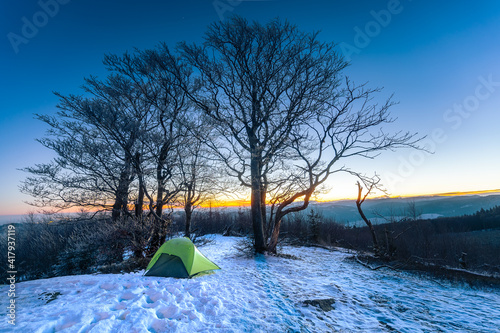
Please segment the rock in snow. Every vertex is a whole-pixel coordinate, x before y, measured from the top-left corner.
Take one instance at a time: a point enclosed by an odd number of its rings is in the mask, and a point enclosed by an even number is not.
[[[189,279],[146,277],[141,273],[70,276],[16,283],[16,326],[9,325],[5,310],[9,301],[8,297],[0,297],[0,332],[157,332],[395,332],[495,332],[500,326],[500,290],[475,289],[445,282],[437,282],[406,273],[387,270],[372,271],[352,261],[343,260],[350,255],[343,251],[330,251],[318,248],[284,247],[281,251],[299,259],[264,256],[253,258],[240,257],[234,248],[239,238],[216,236],[215,242],[199,248],[204,254],[223,269]],[[322,308],[316,300],[328,300],[330,307]],[[9,286],[1,286],[0,293],[6,296]]]

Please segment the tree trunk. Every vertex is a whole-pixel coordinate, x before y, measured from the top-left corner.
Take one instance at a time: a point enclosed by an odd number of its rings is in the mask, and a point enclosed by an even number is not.
[[[163,211],[163,201],[165,181],[166,177],[163,172],[167,158],[169,149],[170,147],[168,143],[164,143],[161,147],[156,170],[157,186],[157,196],[156,215],[161,218]]]
[[[125,165],[123,169],[120,174],[119,182],[118,187],[116,192],[115,201],[112,210],[112,219],[116,221],[121,215],[121,213],[127,211],[128,192],[129,188],[130,180],[130,175],[131,171],[130,167],[130,161],[127,157],[125,160]]]
[[[270,227],[267,225],[266,208],[266,201],[267,189],[267,185],[262,182],[261,183],[261,188],[260,193],[261,201],[260,199],[261,208],[261,212],[263,224],[264,236],[264,240],[267,241],[267,235],[266,230]]]
[[[260,161],[259,156],[255,156],[252,152],[251,163],[251,211],[253,228],[254,236],[254,247],[256,252],[262,253],[266,250],[266,246],[264,236],[264,229],[263,210],[265,213],[265,208],[262,207],[262,179],[261,174]]]
[[[140,173],[141,172],[139,168],[140,162],[140,157],[139,153],[136,153],[136,163],[138,175],[139,185],[139,191],[137,201],[135,205],[135,216],[137,217],[141,217],[143,212],[144,198],[145,195],[144,190],[143,175],[138,173]]]
[[[171,221],[170,216],[169,216],[168,220],[162,218],[160,224],[159,238],[159,242],[158,247],[162,245],[165,242],[168,230],[169,225]]]
[[[358,188],[358,197],[356,201],[356,205],[359,213],[361,217],[365,223],[368,227],[371,233],[373,243],[373,247],[376,255],[380,255],[380,250],[375,231],[372,224],[370,220],[369,221],[362,210],[361,205],[369,194],[373,188],[374,184],[371,185],[368,189],[368,191],[362,199],[362,192],[363,188],[358,180],[357,184]]]
[[[277,253],[276,249],[278,241],[280,229],[281,219],[276,216],[273,225],[272,233],[269,242],[267,249],[268,251],[272,253]]]
[[[360,215],[368,227],[371,233],[374,249],[377,255],[378,253],[379,255],[379,247],[375,231],[373,226],[370,220],[368,220],[361,208],[361,204],[358,199],[358,201],[356,203],[357,208]]]
[[[165,189],[165,181],[166,177],[163,172],[169,149],[169,145],[165,142],[160,149],[160,153],[158,159],[158,163],[156,167],[157,193],[156,207],[155,208],[156,217],[155,221],[153,225],[153,234],[151,240],[151,250],[156,251],[160,247],[163,242],[166,227],[164,226],[163,213],[163,207],[164,203],[163,200]]]
[[[162,181],[158,179],[157,200],[155,210],[156,215],[155,220],[153,224],[153,234],[151,240],[151,250],[155,252],[161,245],[162,224],[164,223],[162,218],[163,212],[163,188]]]
[[[160,219],[162,218],[163,208],[164,185],[164,178],[162,170],[163,172],[164,161],[159,160],[157,167],[157,192],[156,209],[155,207],[156,214]]]
[[[117,220],[118,220],[121,214],[122,201],[120,200],[120,196],[118,192],[117,190],[115,201],[115,202],[112,209],[112,220],[116,221]]]
[[[155,210],[156,214],[160,219],[162,218],[163,210],[163,199],[162,201],[163,195],[163,188],[159,188],[158,190],[158,194],[156,206]]]
[[[163,214],[163,188],[162,181],[158,179],[157,198],[155,210],[155,218],[153,224],[153,228],[151,240],[150,245],[150,250],[153,254],[161,245],[162,224],[164,223],[162,216]]]
[[[185,209],[184,207],[185,213],[185,237],[190,237],[191,220],[192,216],[192,206],[190,202],[186,202]]]
[[[135,216],[137,217],[141,217],[143,212],[144,198],[144,191],[142,185],[143,184],[140,184],[139,189],[138,198],[135,207]]]

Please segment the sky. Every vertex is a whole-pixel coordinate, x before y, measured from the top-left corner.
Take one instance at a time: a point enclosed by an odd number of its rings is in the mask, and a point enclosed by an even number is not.
[[[120,1],[72,0],[3,0],[0,4],[0,157],[0,215],[21,214],[35,210],[23,202],[31,199],[18,191],[18,187],[26,175],[20,168],[50,161],[54,155],[35,141],[47,131],[46,125],[34,119],[34,113],[55,114],[58,101],[53,92],[78,93],[84,77],[107,75],[101,60],[106,53],[120,54],[135,49],[153,48],[162,41],[173,47],[179,41],[201,42],[206,28],[211,22],[228,19],[233,13],[263,23],[277,17],[286,19],[306,32],[320,31],[320,41],[337,43],[338,49],[351,64],[345,72],[355,82],[368,82],[370,87],[384,87],[380,97],[393,96],[399,103],[390,110],[397,120],[386,129],[417,132],[426,137],[422,143],[433,154],[406,149],[384,153],[373,160],[358,158],[344,162],[347,167],[369,174],[378,173],[390,194],[395,196],[449,192],[500,189],[500,3],[496,1],[451,1],[397,0],[383,1],[313,0],[254,0]],[[337,174],[328,181],[330,192],[319,199],[325,200],[356,196],[355,179]]]

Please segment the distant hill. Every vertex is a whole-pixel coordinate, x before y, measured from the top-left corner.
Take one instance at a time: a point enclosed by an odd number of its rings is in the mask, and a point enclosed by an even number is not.
[[[388,219],[393,218],[398,219],[408,216],[408,210],[410,205],[414,203],[415,209],[421,219],[428,219],[442,217],[463,216],[461,215],[472,214],[482,209],[488,209],[500,204],[500,194],[493,194],[489,195],[473,195],[451,196],[427,196],[419,197],[367,199],[363,204],[363,210],[369,219],[376,224],[385,222],[385,219],[380,217],[380,215]],[[340,223],[351,225],[363,224],[356,207],[354,200],[341,200],[343,201],[321,202],[312,202],[307,210],[313,209],[322,215],[323,217],[333,219]]]
[[[16,223],[23,222],[24,220],[24,216],[26,215],[0,215],[0,225],[12,223]]]

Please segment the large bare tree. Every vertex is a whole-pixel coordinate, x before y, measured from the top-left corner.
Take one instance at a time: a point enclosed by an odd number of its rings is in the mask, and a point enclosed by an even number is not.
[[[35,197],[35,204],[63,209],[76,206],[94,209],[111,210],[115,220],[124,215],[133,216],[129,211],[131,199],[135,199],[135,216],[142,219],[145,200],[150,202],[148,215],[153,215],[155,220],[152,226],[149,250],[153,252],[164,242],[170,220],[168,214],[164,214],[165,208],[179,203],[181,194],[186,193],[185,197],[189,212],[202,201],[208,188],[205,180],[209,177],[199,175],[206,158],[200,137],[206,137],[203,132],[204,126],[192,128],[187,112],[191,111],[193,104],[186,95],[184,87],[178,84],[179,76],[187,83],[191,72],[168,52],[168,48],[163,45],[154,50],[137,51],[132,54],[105,55],[104,64],[110,73],[104,82],[92,76],[84,80],[84,96],[56,94],[60,97],[59,110],[55,116],[39,115],[38,118],[49,125],[48,136],[40,140],[42,144],[56,153],[57,157],[49,164],[42,164],[24,169],[31,174],[22,185],[22,190]]]
[[[120,76],[110,75],[104,83],[93,77],[87,78],[83,87],[88,96],[55,94],[60,97],[59,109],[55,116],[37,115],[37,118],[49,125],[48,135],[38,141],[57,155],[51,163],[38,165],[23,169],[31,174],[21,185],[21,190],[33,196],[37,206],[47,206],[63,209],[74,207],[84,207],[94,209],[112,209],[112,216],[115,220],[123,214],[128,214],[128,200],[130,185],[134,177],[133,162],[131,152],[137,148],[138,138],[142,130],[142,121],[148,108],[131,88],[129,83]]]
[[[371,104],[372,95],[379,90],[354,85],[341,73],[348,64],[335,50],[335,44],[318,42],[317,33],[305,33],[289,23],[276,19],[265,25],[256,22],[250,23],[239,16],[227,21],[214,23],[209,27],[202,45],[181,43],[179,49],[186,62],[199,73],[197,91],[186,89],[189,96],[202,111],[214,121],[221,139],[214,147],[230,171],[242,184],[251,190],[251,210],[256,252],[275,251],[281,219],[286,215],[306,208],[310,198],[332,173],[348,169],[335,167],[341,158],[357,155],[372,157],[378,151],[412,144],[413,135],[406,134],[389,135],[379,131],[371,135],[370,130],[391,121],[387,111],[393,103],[389,100],[379,105]],[[265,210],[268,203],[272,203],[270,214]]]
[[[165,239],[169,219],[164,219],[164,207],[172,204],[178,197],[183,185],[180,170],[180,162],[179,146],[184,142],[183,123],[186,113],[190,107],[190,102],[183,90],[177,83],[177,76],[172,75],[172,71],[164,69],[174,67],[179,71],[175,74],[189,77],[190,73],[177,64],[176,59],[169,54],[167,47],[162,47],[152,50],[137,51],[133,54],[126,53],[122,56],[106,55],[104,62],[108,69],[127,78],[140,93],[143,102],[151,107],[148,111],[152,116],[147,131],[142,132],[141,139],[144,149],[141,155],[136,155],[135,162],[135,169],[138,176],[139,186],[138,207],[142,204],[142,195],[146,196],[149,201],[149,212],[156,217],[151,247],[153,251],[161,245]],[[148,188],[148,179],[154,179],[155,186]]]

